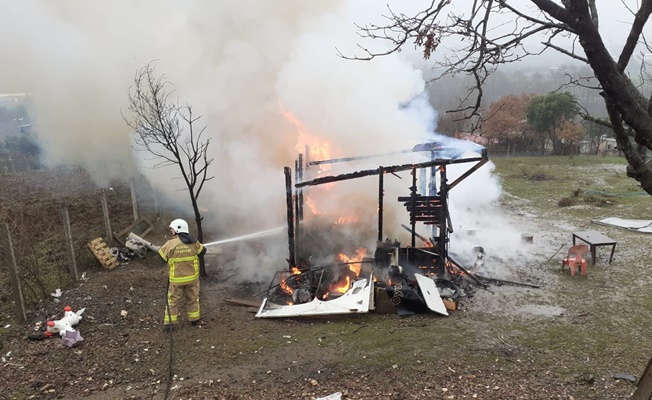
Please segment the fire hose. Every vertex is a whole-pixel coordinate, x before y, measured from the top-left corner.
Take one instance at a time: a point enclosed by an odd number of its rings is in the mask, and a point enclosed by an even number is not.
[[[169,326],[170,344],[167,380],[164,399],[168,399],[171,387],[173,374],[172,372],[173,362],[173,331],[171,321],[172,321],[169,303],[169,286],[170,284],[169,277],[166,277],[166,292],[165,296],[166,302],[166,308],[167,319],[170,324]],[[140,241],[148,249],[157,253],[161,246],[157,246],[143,239],[131,231],[127,237],[128,240],[133,240]]]
[[[168,366],[168,372],[166,388],[164,399],[168,398],[171,386],[173,374],[172,375],[173,353],[173,331],[171,321],[171,314],[169,304],[169,286],[170,284],[169,279],[166,279],[167,283],[166,290],[166,312],[168,319],[170,323],[169,327],[170,343],[169,361]]]

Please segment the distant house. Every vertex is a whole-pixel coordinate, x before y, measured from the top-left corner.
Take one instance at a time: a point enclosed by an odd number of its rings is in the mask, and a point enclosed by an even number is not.
[[[605,155],[620,155],[620,151],[615,147],[617,147],[616,138],[610,138],[602,136],[599,143],[598,148],[598,154]]]
[[[583,140],[579,142],[579,150],[580,154],[595,154],[594,150],[592,153],[592,148],[594,147],[592,141],[584,140]]]
[[[617,149],[616,139],[614,138],[607,137],[603,135],[600,139],[584,140],[579,142],[580,150],[580,154],[607,155],[621,155],[621,151]]]
[[[29,97],[29,93],[0,93],[0,107],[4,107],[13,106],[23,101]]]
[[[22,134],[30,134],[33,132],[32,125],[33,124],[27,124],[23,125],[17,126]]]

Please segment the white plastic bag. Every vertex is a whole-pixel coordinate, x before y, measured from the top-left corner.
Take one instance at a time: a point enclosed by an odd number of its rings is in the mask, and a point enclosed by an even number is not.
[[[342,393],[340,392],[336,392],[328,396],[319,398],[315,400],[341,400],[342,398]]]

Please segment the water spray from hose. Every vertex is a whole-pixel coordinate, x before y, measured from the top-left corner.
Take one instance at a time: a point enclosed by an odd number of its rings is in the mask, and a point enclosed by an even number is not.
[[[225,239],[204,244],[204,247],[207,247],[215,245],[219,245],[234,242],[247,240],[254,239],[262,237],[269,236],[282,232],[288,228],[284,226],[280,227],[266,230],[253,233],[231,238]]]

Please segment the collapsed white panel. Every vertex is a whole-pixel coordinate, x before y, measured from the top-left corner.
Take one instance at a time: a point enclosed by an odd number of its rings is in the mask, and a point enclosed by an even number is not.
[[[429,309],[437,313],[447,316],[449,315],[445,306],[435,283],[432,279],[420,274],[415,274],[415,277],[421,290],[422,294]]]
[[[652,233],[652,220],[644,220],[624,219],[616,217],[611,217],[600,220],[594,221],[593,222],[609,226],[613,226],[643,233]]]
[[[373,279],[371,277],[367,279],[359,279],[353,282],[350,289],[340,297],[330,300],[323,301],[317,298],[307,303],[292,305],[282,305],[271,303],[265,297],[255,317],[262,318],[285,317],[338,314],[365,313],[369,312],[370,304],[374,291]]]

